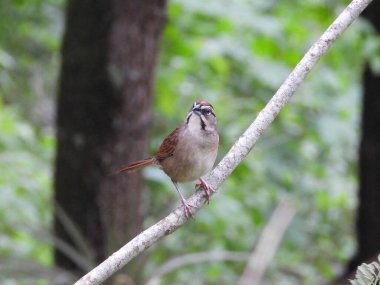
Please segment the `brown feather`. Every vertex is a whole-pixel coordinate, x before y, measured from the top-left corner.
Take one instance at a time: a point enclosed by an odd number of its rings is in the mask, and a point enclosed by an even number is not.
[[[143,160],[137,161],[126,166],[122,168],[115,173],[116,174],[124,172],[131,172],[139,170],[148,166],[151,165],[155,164],[156,160],[155,157],[151,157]]]
[[[177,145],[178,141],[178,136],[179,128],[176,128],[173,132],[168,135],[162,143],[158,150],[156,155],[156,159],[159,161],[161,161],[173,155]]]

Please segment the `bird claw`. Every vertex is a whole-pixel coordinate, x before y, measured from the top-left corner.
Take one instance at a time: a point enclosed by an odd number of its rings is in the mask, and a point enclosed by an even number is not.
[[[207,204],[209,204],[209,201],[212,194],[216,192],[211,186],[206,183],[206,181],[201,178],[199,178],[199,179],[201,183],[195,185],[196,190],[198,190],[202,188],[204,191],[204,196],[206,200]]]
[[[195,207],[189,204],[186,200],[182,200],[181,202],[183,207],[185,216],[187,219],[191,218],[195,218],[193,216],[192,210],[191,212],[191,207],[195,208]]]

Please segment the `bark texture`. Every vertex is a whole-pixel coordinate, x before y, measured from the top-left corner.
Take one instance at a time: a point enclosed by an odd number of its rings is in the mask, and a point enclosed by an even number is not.
[[[58,143],[55,170],[55,200],[78,227],[94,252],[95,262],[99,262],[110,253],[141,230],[144,212],[141,208],[141,173],[137,172],[128,175],[112,176],[107,175],[122,165],[138,159],[144,158],[147,154],[147,141],[150,122],[154,66],[159,47],[159,40],[164,26],[166,0],[113,0],[80,1],[68,0],[65,31],[62,50],[62,63],[58,96],[57,133]],[[78,246],[60,218],[56,217],[54,223],[55,235],[78,250]],[[55,250],[55,260],[57,265],[70,270],[84,271],[63,252]]]

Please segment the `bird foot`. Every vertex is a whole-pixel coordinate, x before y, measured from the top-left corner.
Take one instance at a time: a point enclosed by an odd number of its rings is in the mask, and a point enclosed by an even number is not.
[[[206,200],[207,204],[209,204],[209,200],[212,194],[216,192],[211,186],[206,183],[206,181],[201,178],[199,178],[199,179],[201,183],[195,185],[196,190],[198,190],[202,188],[204,191],[204,196]]]
[[[182,202],[181,203],[183,207],[185,216],[187,219],[192,218],[194,218],[193,214],[191,210],[191,208],[196,208],[190,204],[184,199],[180,201]]]

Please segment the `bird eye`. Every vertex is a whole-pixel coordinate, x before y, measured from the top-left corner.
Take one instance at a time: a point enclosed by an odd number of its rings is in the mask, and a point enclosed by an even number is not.
[[[203,109],[202,112],[203,115],[208,115],[212,112],[208,109]]]

